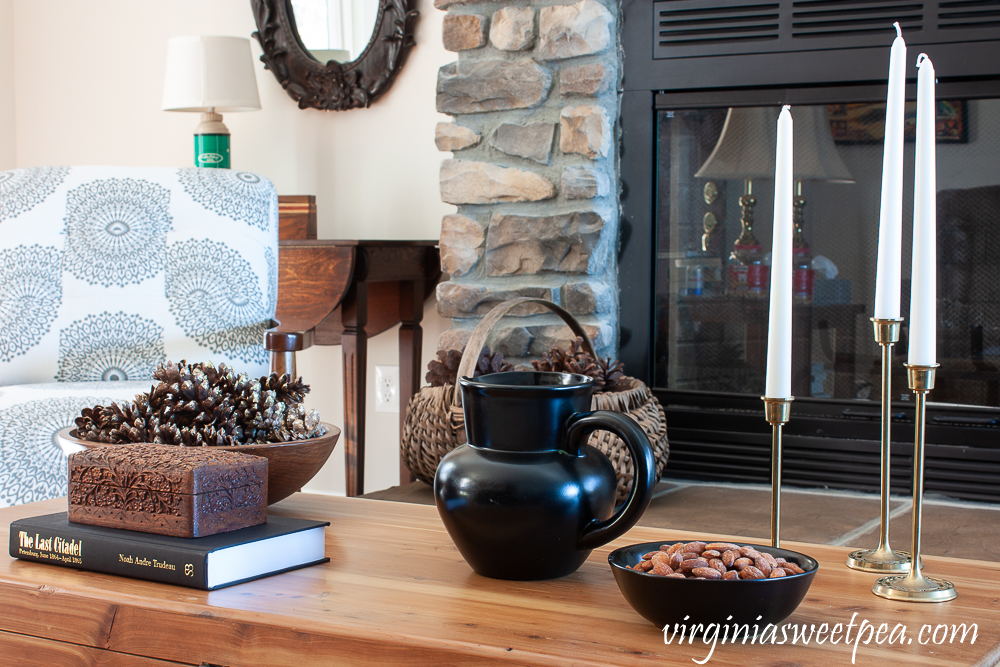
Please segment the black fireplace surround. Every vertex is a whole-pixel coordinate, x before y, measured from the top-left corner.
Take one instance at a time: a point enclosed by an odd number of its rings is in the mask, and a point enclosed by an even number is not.
[[[769,483],[770,432],[759,395],[668,389],[655,386],[654,351],[658,324],[656,316],[656,128],[658,111],[676,109],[884,102],[893,21],[899,21],[908,45],[907,99],[916,99],[916,55],[925,49],[932,53],[938,77],[937,99],[1000,99],[1000,5],[994,0],[933,1],[875,0],[623,0],[622,31],[624,62],[620,151],[622,222],[620,257],[621,357],[630,371],[650,384],[667,411],[671,452],[667,473],[670,477],[731,482]],[[834,398],[796,398],[786,430],[783,481],[788,485],[879,491],[879,411],[877,387],[869,400]],[[963,499],[1000,501],[1000,401],[987,406],[929,404],[925,491]],[[913,404],[904,401],[893,404],[893,493],[909,493],[912,474]],[[939,294],[947,288],[946,269],[939,269]],[[770,227],[770,212],[758,211],[760,226]],[[905,382],[895,379],[895,396],[906,390]]]

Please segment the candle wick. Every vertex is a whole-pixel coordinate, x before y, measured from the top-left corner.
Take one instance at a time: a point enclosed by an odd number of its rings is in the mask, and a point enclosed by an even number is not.
[[[788,104],[782,106],[782,111],[789,111],[790,113],[790,105],[786,105]]]
[[[929,62],[929,57],[926,53],[922,53],[918,55],[916,66],[918,69],[923,65],[925,61]]]
[[[899,23],[898,21],[893,23],[893,25],[896,31],[897,35],[897,37],[902,37],[901,32],[901,28]]]

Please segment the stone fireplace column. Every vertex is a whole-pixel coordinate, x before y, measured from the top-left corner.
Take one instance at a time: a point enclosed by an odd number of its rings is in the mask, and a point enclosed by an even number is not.
[[[498,302],[517,296],[544,297],[564,306],[583,323],[601,356],[614,355],[618,344],[617,254],[619,222],[616,135],[619,100],[618,0],[581,0],[573,4],[553,4],[530,1],[496,10],[497,4],[470,0],[435,0],[435,6],[448,12],[443,21],[444,48],[458,53],[458,60],[438,70],[437,111],[453,116],[453,122],[437,124],[437,148],[454,153],[440,165],[441,200],[458,206],[458,212],[443,218],[440,241],[442,270],[451,278],[437,287],[437,309],[453,322],[439,340],[439,348],[462,349],[477,321]],[[518,366],[558,344],[566,348],[573,335],[556,317],[530,306],[505,319],[491,344]]]

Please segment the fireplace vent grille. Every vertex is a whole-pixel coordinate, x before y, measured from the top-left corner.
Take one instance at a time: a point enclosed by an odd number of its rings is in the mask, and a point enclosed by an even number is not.
[[[668,478],[766,484],[770,482],[771,432],[758,405],[752,410],[722,409],[717,405],[695,407],[686,400],[678,400],[678,393],[654,390],[666,411],[671,456],[664,474]],[[849,419],[825,418],[809,414],[810,406],[797,406],[802,408],[785,429],[782,482],[788,486],[837,488],[871,492],[880,491],[880,427],[877,421],[861,425]],[[925,491],[971,501],[1000,502],[1000,449],[971,445],[969,433],[932,417],[929,421],[925,465]],[[893,492],[903,494],[911,490],[913,439],[912,412],[899,408],[907,414],[904,420],[894,420],[892,451]],[[992,427],[978,427],[987,441],[992,440]],[[761,402],[756,398],[745,397],[740,406]]]
[[[661,0],[653,3],[653,59],[665,59],[760,54],[884,47],[891,43],[893,35],[891,23],[899,21],[909,46],[990,40],[997,40],[997,28],[1000,24],[1000,2],[993,0],[781,0],[770,2],[755,0]]]
[[[943,30],[996,27],[1000,26],[1000,4],[995,0],[960,0],[939,3],[937,16],[939,28]]]
[[[732,6],[706,7],[704,2],[681,2],[659,3],[668,6],[658,10],[658,39],[660,47],[699,46],[711,48],[712,45],[775,40],[779,38],[779,3]]]
[[[878,0],[866,2],[844,2],[840,0],[796,0],[793,4],[792,38],[810,38],[852,35],[868,35],[873,33],[880,44],[884,43],[887,27],[897,20],[908,36],[914,32],[923,30],[924,8],[923,3],[901,2],[897,0]]]

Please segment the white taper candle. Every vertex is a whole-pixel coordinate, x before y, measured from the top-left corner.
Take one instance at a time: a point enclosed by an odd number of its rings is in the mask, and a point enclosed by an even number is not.
[[[791,114],[787,105],[782,108],[777,124],[773,232],[772,247],[768,337],[765,394],[767,398],[791,398],[792,297],[793,196],[793,123]]]
[[[923,53],[917,59],[918,77],[913,233],[908,362],[912,365],[932,365],[936,363],[936,263],[936,128],[935,73],[931,60]]]
[[[898,22],[894,24],[897,34],[891,48],[886,113],[878,245],[874,315],[878,319],[897,319],[900,315],[900,293],[903,175],[904,112],[905,94],[906,47]]]

